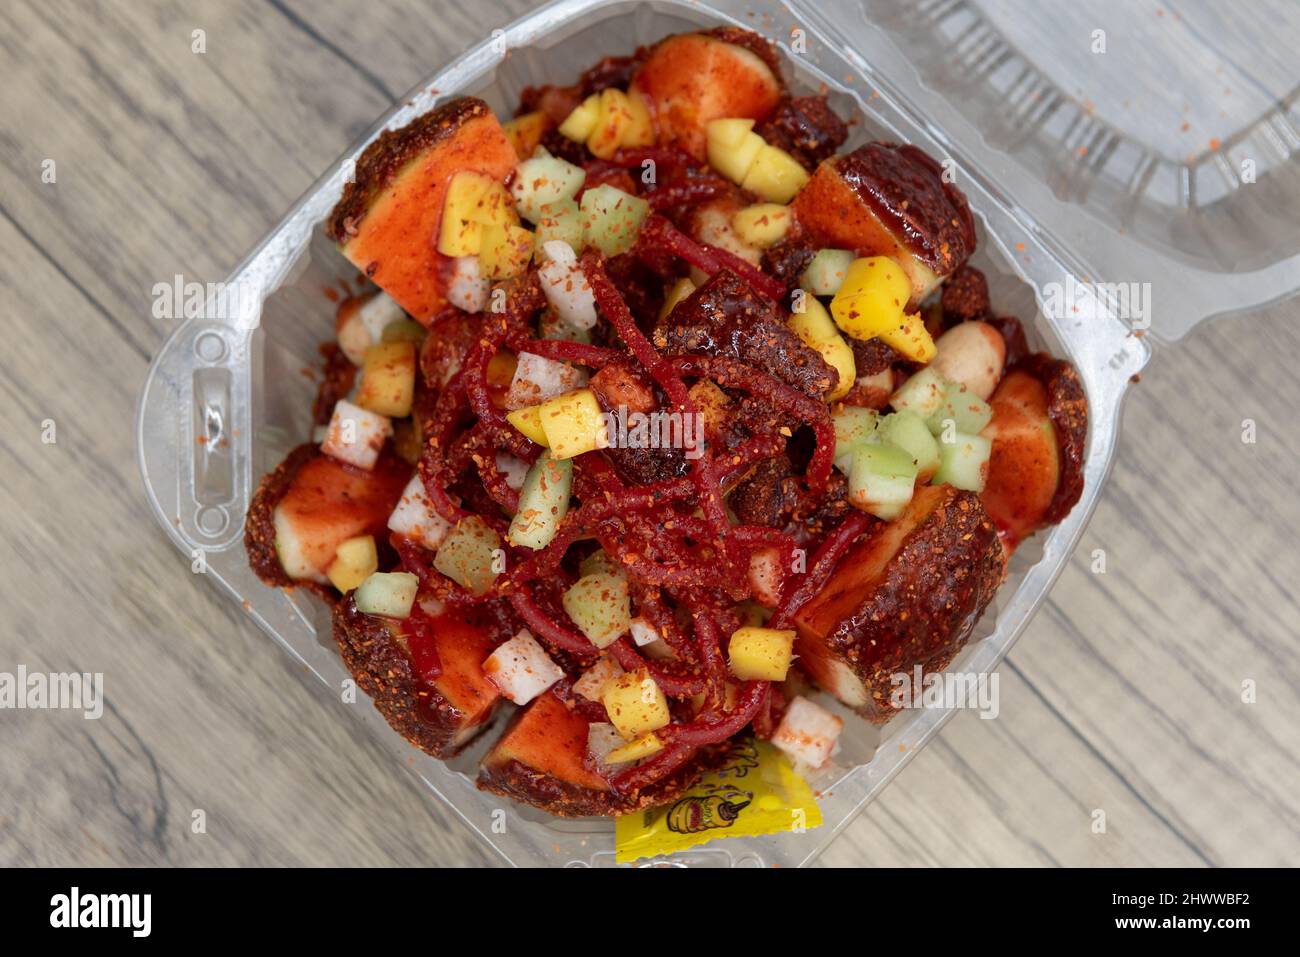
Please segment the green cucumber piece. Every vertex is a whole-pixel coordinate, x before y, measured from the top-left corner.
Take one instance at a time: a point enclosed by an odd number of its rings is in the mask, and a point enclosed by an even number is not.
[[[362,613],[395,618],[408,618],[418,590],[418,578],[413,574],[405,572],[378,573],[369,576],[355,591],[353,596],[357,609]]]
[[[918,472],[916,463],[908,452],[898,447],[878,442],[861,446],[854,451],[848,483],[848,500],[853,506],[885,520],[891,520],[897,517],[911,500]]]
[[[520,492],[519,506],[508,531],[508,539],[514,545],[539,550],[549,544],[556,534],[560,522],[568,511],[572,487],[572,459],[556,460],[546,449],[529,469]]]
[[[877,431],[881,441],[906,451],[912,458],[921,476],[931,476],[938,469],[940,462],[940,449],[925,420],[910,409],[888,414],[880,420]]]
[[[546,216],[553,206],[567,200],[571,201],[581,188],[585,180],[585,170],[554,156],[535,156],[523,162],[517,167],[511,189],[519,214],[531,222],[537,223]]]
[[[929,423],[933,416],[943,408],[947,395],[948,383],[936,369],[927,366],[914,374],[891,396],[890,403],[895,411],[911,411]]]
[[[649,203],[609,185],[601,185],[583,192],[580,204],[584,228],[584,244],[597,247],[605,256],[615,256],[631,250],[636,241],[641,224],[649,212]]]
[[[944,397],[939,409],[934,412],[928,422],[931,432],[937,435],[942,435],[947,421],[951,421],[956,432],[973,435],[982,431],[992,418],[992,410],[990,405],[960,383],[948,382],[945,388]]]
[[[486,594],[492,587],[497,575],[494,565],[501,543],[498,534],[478,516],[471,516],[461,521],[447,536],[435,555],[434,568],[478,597]]]
[[[860,407],[844,406],[831,416],[836,438],[834,461],[845,473],[849,471],[852,453],[860,446],[875,439],[878,415],[875,410]]]
[[[932,481],[936,484],[947,484],[956,488],[976,492],[982,492],[987,476],[987,465],[991,452],[991,441],[981,436],[959,433],[953,435],[953,442],[939,442],[941,461]]]
[[[818,296],[830,296],[835,294],[842,284],[849,268],[855,257],[853,251],[827,248],[817,251],[800,276],[800,287]]]
[[[546,243],[552,241],[563,241],[578,253],[582,249],[584,236],[583,219],[578,203],[572,199],[564,199],[551,204],[541,218],[537,220],[534,242],[535,249],[543,250]]]
[[[598,573],[618,575],[623,573],[617,562],[603,549],[599,549],[580,561],[579,568],[579,576],[585,576]]]
[[[585,575],[564,593],[562,600],[563,609],[587,638],[600,649],[606,647],[628,631],[631,624],[631,609],[629,587],[626,577],[602,572]]]

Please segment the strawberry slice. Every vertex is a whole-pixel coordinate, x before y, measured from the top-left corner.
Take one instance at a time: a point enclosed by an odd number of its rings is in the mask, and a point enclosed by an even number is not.
[[[503,182],[518,162],[513,146],[485,102],[469,97],[450,101],[399,130],[385,132],[364,151],[357,164],[355,182],[348,184],[326,223],[326,231],[346,257],[415,318],[427,325],[446,304],[451,271],[451,260],[437,252],[436,245],[447,185],[456,173],[471,170]]]
[[[500,694],[484,675],[481,665],[500,641],[489,623],[461,613],[426,616],[417,605],[409,619],[397,620],[362,614],[350,596],[337,605],[334,614],[334,636],[344,660],[362,690],[369,696],[391,726],[416,746],[435,757],[446,758],[456,753],[489,722],[500,700]]]
[[[873,722],[882,724],[894,716],[891,676],[921,666],[924,671],[942,670],[964,645],[974,625],[1002,581],[1005,558],[994,527],[976,494],[943,485],[919,487],[905,511],[893,522],[878,524],[852,546],[820,591],[796,613],[797,652],[801,666],[821,686]]]

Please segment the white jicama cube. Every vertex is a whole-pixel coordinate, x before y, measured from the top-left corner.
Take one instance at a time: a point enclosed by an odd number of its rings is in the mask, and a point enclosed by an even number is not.
[[[505,452],[498,452],[495,457],[496,467],[504,476],[507,486],[518,492],[522,487],[529,470],[529,464],[513,455]]]
[[[573,684],[573,690],[576,694],[593,701],[600,701],[604,687],[611,680],[624,674],[624,669],[611,657],[607,655],[601,658]]]
[[[389,530],[422,544],[425,548],[436,551],[450,530],[450,524],[434,510],[428,498],[422,479],[417,471],[404,489],[396,507],[389,517],[387,525]]]
[[[346,400],[339,400],[334,408],[326,438],[321,444],[321,451],[336,459],[368,471],[372,469],[385,442],[394,433],[390,418],[361,408]]]
[[[631,620],[629,629],[636,646],[646,646],[661,639],[657,631],[644,617],[638,616]]]
[[[564,672],[559,668],[528,630],[522,629],[512,638],[503,643],[483,663],[483,674],[510,700],[519,706],[529,702],[564,677]]]
[[[545,242],[543,249],[548,261],[540,267],[538,272],[544,295],[561,319],[576,329],[589,330],[595,326],[597,319],[597,312],[594,294],[585,275],[578,266],[576,254],[568,244],[558,240]]]
[[[586,372],[571,365],[526,352],[519,352],[515,374],[505,400],[506,408],[512,411],[539,403],[586,385],[587,377]]]
[[[489,301],[491,285],[490,280],[483,276],[478,256],[473,255],[454,258],[450,277],[447,289],[447,298],[450,303],[465,312],[478,313],[486,309]]]
[[[358,313],[358,318],[368,333],[371,345],[381,342],[384,329],[390,324],[405,317],[405,312],[397,302],[381,290],[363,304]]]
[[[797,762],[812,768],[820,768],[828,761],[843,727],[842,719],[803,696],[796,696],[789,704],[771,742]]]
[[[616,749],[625,745],[625,741],[612,724],[605,722],[592,722],[588,728],[588,738],[587,747],[588,751],[595,760],[598,767],[604,767],[606,756]]]

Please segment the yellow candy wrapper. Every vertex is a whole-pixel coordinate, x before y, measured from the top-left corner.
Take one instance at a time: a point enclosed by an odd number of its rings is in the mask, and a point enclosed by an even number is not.
[[[788,757],[765,740],[751,739],[739,743],[723,767],[703,777],[696,786],[672,803],[616,818],[616,862],[620,864],[686,850],[723,837],[754,836],[815,828],[822,824],[822,817],[810,786],[796,773]]]

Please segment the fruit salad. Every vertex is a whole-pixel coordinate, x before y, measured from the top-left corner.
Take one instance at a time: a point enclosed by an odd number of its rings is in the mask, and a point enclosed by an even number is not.
[[[487,732],[478,787],[562,816],[617,815],[669,802],[722,762],[744,735],[766,740],[809,773],[834,763],[840,737],[892,718],[891,675],[945,669],[993,598],[1018,543],[1064,517],[1081,496],[1088,404],[1071,363],[1031,350],[1019,321],[995,312],[984,276],[968,264],[977,236],[968,203],[936,160],[911,144],[849,141],[850,124],[821,97],[791,93],[774,47],[756,34],[730,27],[668,37],[631,55],[606,57],[569,85],[527,89],[512,119],[470,96],[452,100],[370,144],[323,228],[367,285],[338,306],[315,410],[317,432],[263,480],[247,513],[246,544],[253,569],[270,586],[309,589],[330,604],[341,657],[389,724],[419,749],[444,760]]]

